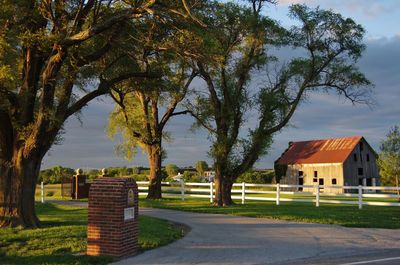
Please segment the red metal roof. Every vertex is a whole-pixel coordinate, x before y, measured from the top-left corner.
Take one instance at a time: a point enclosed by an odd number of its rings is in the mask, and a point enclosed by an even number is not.
[[[362,138],[362,136],[352,136],[354,137],[337,138],[316,140],[296,142],[293,142],[287,150],[282,155],[277,161],[278,164],[302,164],[325,163],[343,163],[351,153]]]

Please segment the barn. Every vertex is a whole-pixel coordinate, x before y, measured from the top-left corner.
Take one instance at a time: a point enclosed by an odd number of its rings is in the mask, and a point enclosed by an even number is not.
[[[284,184],[301,185],[311,185],[340,186],[356,186],[360,185],[367,186],[375,186],[379,185],[379,173],[376,161],[377,159],[377,154],[362,136],[353,136],[351,137],[335,138],[295,142],[289,142],[289,146],[281,156],[275,163],[286,169],[286,174],[281,177],[280,183]],[[345,192],[343,189],[330,187],[321,189],[322,192],[331,193],[341,193]]]

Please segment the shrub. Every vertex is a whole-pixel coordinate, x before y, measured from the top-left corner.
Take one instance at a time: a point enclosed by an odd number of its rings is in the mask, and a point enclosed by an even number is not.
[[[238,177],[237,181],[235,182],[243,182],[257,184],[270,184],[272,183],[274,178],[274,174],[273,171],[266,172],[254,171],[249,171],[251,172],[247,172]]]

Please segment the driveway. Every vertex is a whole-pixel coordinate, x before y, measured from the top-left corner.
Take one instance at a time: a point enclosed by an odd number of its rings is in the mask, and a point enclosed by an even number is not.
[[[184,238],[164,247],[158,248],[127,259],[122,260],[113,264],[141,264],[145,265],[156,264],[173,264],[177,265],[200,264],[313,264],[400,264],[400,230],[378,229],[346,228],[340,226],[290,222],[261,218],[238,217],[225,215],[182,212],[170,210],[141,208],[140,214],[166,219],[191,226],[191,230]]]

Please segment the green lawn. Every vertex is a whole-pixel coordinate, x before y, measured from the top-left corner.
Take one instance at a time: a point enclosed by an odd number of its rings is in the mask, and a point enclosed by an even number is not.
[[[44,196],[45,200],[58,200],[62,199],[61,192],[61,184],[48,184],[44,185]],[[38,201],[41,199],[41,186],[39,185],[36,186],[35,195],[35,200]],[[63,198],[66,199],[71,199],[71,197],[67,197],[69,198]]]
[[[37,211],[43,225],[42,229],[28,229],[10,228],[0,229],[0,264],[105,264],[113,260],[111,258],[103,257],[90,257],[83,255],[77,256],[72,254],[85,252],[86,248],[86,240],[87,208],[64,206],[49,204],[37,204]],[[140,230],[139,241],[142,250],[146,250],[167,244],[181,237],[183,232],[167,221],[143,216],[139,216],[139,223]]]
[[[209,201],[204,199],[187,199],[183,202],[181,199],[169,198],[153,201],[140,198],[140,207],[149,207],[170,209],[204,213],[215,213],[254,217],[262,217],[301,222],[308,222],[328,224],[335,224],[350,227],[385,228],[396,229],[400,229],[400,207],[367,206],[363,206],[363,209],[359,210],[357,205],[343,205],[323,204],[319,207],[315,207],[312,203],[287,202],[283,202],[278,206],[273,202],[247,202],[243,205],[238,202],[236,205],[225,207],[217,207],[210,205]]]

